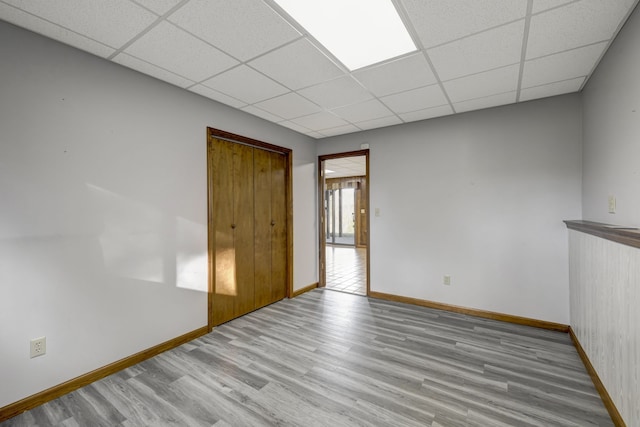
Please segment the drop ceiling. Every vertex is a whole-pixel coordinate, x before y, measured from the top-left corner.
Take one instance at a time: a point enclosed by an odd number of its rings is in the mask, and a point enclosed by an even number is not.
[[[331,159],[328,159],[324,161],[325,178],[354,177],[366,175],[366,156],[353,156],[351,157],[347,157]]]
[[[635,0],[393,0],[419,50],[351,72],[271,0],[0,0],[0,19],[17,25],[314,138],[321,138],[568,93],[580,91],[637,3]]]

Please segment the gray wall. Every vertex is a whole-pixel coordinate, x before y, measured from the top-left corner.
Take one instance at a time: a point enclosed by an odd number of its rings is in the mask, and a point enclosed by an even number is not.
[[[640,77],[640,11],[636,10],[629,19],[608,51],[583,91],[584,143],[583,210],[584,219],[614,224],[640,227]],[[615,196],[617,208],[616,214],[608,214],[608,196]]]
[[[620,225],[640,227],[640,77],[640,9],[636,9],[619,34],[583,91],[584,164],[583,169],[583,219]],[[640,310],[640,250],[577,232],[571,232],[571,324],[584,349],[626,423],[630,426],[640,425],[640,330]],[[616,196],[617,212],[613,214],[608,213],[608,196]]]
[[[317,281],[317,234],[315,230],[315,203],[315,143],[309,138],[0,21],[0,384],[0,407],[167,340],[206,325],[207,255],[206,129],[207,125],[294,149],[295,288],[301,288]],[[47,355],[29,359],[29,339],[47,336]]]
[[[581,218],[581,103],[579,94],[575,94],[331,138],[319,141],[318,154],[325,154],[356,150],[364,143],[370,144],[371,210],[380,209],[380,217],[371,216],[371,289],[375,291],[563,323],[569,323],[569,300],[567,232],[562,220]],[[452,275],[452,286],[443,286],[444,274]]]

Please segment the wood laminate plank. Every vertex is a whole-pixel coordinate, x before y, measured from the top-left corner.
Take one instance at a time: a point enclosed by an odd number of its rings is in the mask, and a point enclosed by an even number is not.
[[[504,426],[613,426],[612,422],[568,334],[401,303],[318,289],[281,301],[224,324],[197,339],[4,422],[1,427],[31,425],[71,425],[86,423],[131,426],[161,425],[270,426]]]

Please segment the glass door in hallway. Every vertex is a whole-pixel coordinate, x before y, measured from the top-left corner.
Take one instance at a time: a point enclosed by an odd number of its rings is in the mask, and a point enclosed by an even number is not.
[[[326,189],[325,194],[326,236],[326,243],[333,244],[355,246],[355,190],[352,188],[338,188],[336,189]]]

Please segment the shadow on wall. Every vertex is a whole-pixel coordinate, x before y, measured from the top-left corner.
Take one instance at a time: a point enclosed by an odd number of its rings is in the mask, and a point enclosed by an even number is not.
[[[152,206],[126,197],[92,184],[86,184],[96,209],[102,220],[101,232],[98,237],[105,268],[108,273],[116,276],[161,284],[175,282],[177,287],[196,291],[207,292],[207,227],[180,217],[173,218]]]

